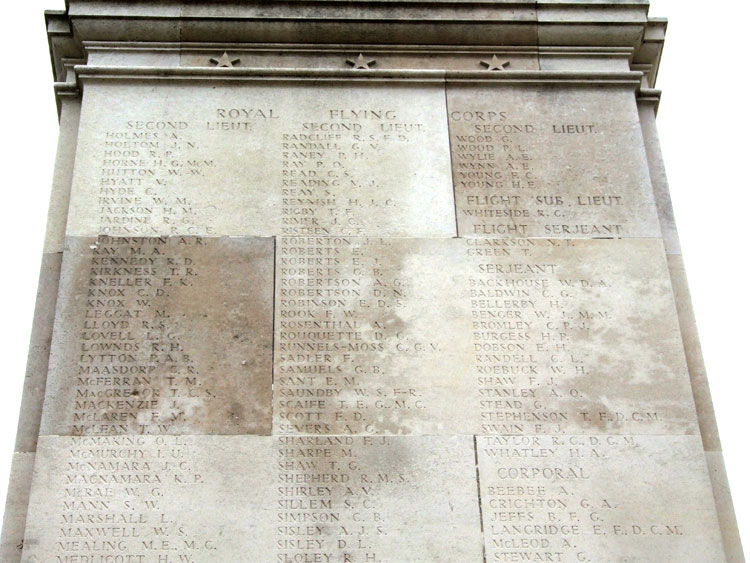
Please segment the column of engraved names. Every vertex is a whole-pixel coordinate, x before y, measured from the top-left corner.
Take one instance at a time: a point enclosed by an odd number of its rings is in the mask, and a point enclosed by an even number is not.
[[[584,147],[591,145],[592,150],[605,141],[598,140],[602,127],[592,122],[532,123],[508,111],[469,110],[450,111],[451,142],[460,232],[465,235],[490,236],[553,236],[614,237],[621,236],[627,228],[623,214],[627,205],[638,203],[635,197],[628,201],[622,194],[624,187],[613,183],[604,171],[595,172],[588,169],[590,162]],[[545,159],[538,158],[543,150]]]
[[[193,528],[169,507],[169,496],[177,494],[189,495],[192,487],[201,485],[203,477],[194,466],[189,446],[182,437],[158,437],[155,442],[141,436],[101,436],[97,437],[71,437],[63,472],[63,494],[55,509],[57,536],[54,546],[55,563],[113,562],[124,563],[189,563],[199,560],[199,552],[208,553],[215,550],[219,538],[207,535],[205,530]]]
[[[373,173],[378,164],[418,140],[416,135],[424,132],[424,123],[404,123],[396,109],[384,108],[341,108],[337,109],[324,109],[317,119],[313,116],[293,128],[285,129],[281,135],[281,151],[282,235],[367,235],[366,219],[374,213],[389,213],[398,203],[378,175]]]
[[[71,374],[75,392],[69,430],[74,434],[165,433],[184,416],[185,403],[202,393],[200,379],[189,351],[185,349],[179,335],[178,324],[166,304],[183,287],[189,286],[200,273],[192,258],[175,256],[172,251],[177,244],[164,237],[129,238],[100,236],[84,252],[82,267],[85,271],[84,302],[77,319],[79,352]],[[200,243],[200,239],[180,239],[182,247]]]
[[[97,199],[99,234],[130,236],[152,236],[164,234],[193,233],[192,229],[198,229],[194,201],[180,192],[180,183],[189,180],[201,182],[209,169],[216,167],[216,160],[203,158],[191,122],[179,120],[124,120],[119,128],[108,130],[103,133],[98,195]],[[212,226],[202,226],[199,230],[200,234],[213,234]]]
[[[408,481],[402,473],[384,471],[361,460],[359,454],[368,449],[378,449],[386,455],[391,445],[388,438],[340,436],[282,436],[277,438],[278,455],[277,520],[276,534],[277,560],[281,563],[324,561],[347,563],[379,562],[383,560],[378,552],[378,539],[387,537],[389,531],[386,517],[378,506],[377,497],[389,488],[408,486]]]
[[[505,111],[452,111],[449,116],[451,123],[451,143],[459,220],[460,224],[468,226],[463,229],[464,234],[486,235],[529,236],[529,220],[533,213],[541,213],[532,205],[533,195],[538,189],[538,181],[534,173],[534,160],[526,139],[537,132],[533,124],[512,122]]]
[[[583,400],[586,391],[578,388],[589,374],[585,352],[577,350],[576,343],[589,337],[589,332],[599,319],[611,319],[611,312],[605,309],[587,310],[581,299],[591,287],[606,288],[610,284],[602,279],[571,279],[561,263],[544,250],[551,247],[563,249],[572,245],[572,241],[531,239],[466,239],[465,247],[472,264],[469,278],[474,356],[474,375],[477,385],[481,433],[514,434],[564,433],[572,423],[590,420],[589,413],[572,407]]]
[[[403,305],[409,290],[407,281],[396,279],[384,253],[368,251],[367,244],[386,246],[384,240],[340,237],[282,237],[279,242],[275,371],[276,429],[282,433],[372,433],[384,430],[388,423],[383,421],[384,415],[423,407],[419,393],[404,383],[392,386],[388,382],[389,372],[387,354],[405,350],[405,344],[395,342],[395,328],[388,322]]]
[[[485,541],[488,560],[500,562],[537,561],[573,563],[620,560],[652,560],[656,549],[661,561],[708,561],[707,553],[717,544],[715,519],[711,506],[700,505],[711,498],[697,436],[569,436],[477,436],[477,442]]]

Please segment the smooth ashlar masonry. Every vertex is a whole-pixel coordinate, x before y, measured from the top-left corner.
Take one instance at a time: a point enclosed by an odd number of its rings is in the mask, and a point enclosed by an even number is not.
[[[649,18],[647,1],[423,2],[134,2],[69,0],[66,11],[46,13],[61,130],[31,349],[0,551],[7,563],[673,563],[744,563],[656,133],[657,75],[667,22]]]
[[[187,234],[216,236],[279,235],[456,236],[444,86],[398,85],[311,86],[307,85],[169,86],[154,89],[147,84],[112,85],[95,83],[86,94],[93,97],[82,113],[81,159],[76,159],[68,235],[153,236]]]

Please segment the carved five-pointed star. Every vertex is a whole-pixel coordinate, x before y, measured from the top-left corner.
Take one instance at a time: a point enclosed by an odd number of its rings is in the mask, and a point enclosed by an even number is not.
[[[505,67],[509,66],[510,62],[506,60],[500,60],[495,54],[490,61],[480,61],[481,64],[487,66],[487,70],[493,71],[496,70],[500,71],[505,69]]]
[[[366,59],[361,52],[355,60],[350,60],[349,58],[346,62],[351,65],[352,65],[354,69],[369,69],[371,65],[376,63],[376,59]]]
[[[230,58],[226,50],[220,58],[211,58],[210,61],[215,64],[219,67],[224,67],[231,68],[236,63],[240,62],[240,58],[233,58],[235,59]]]

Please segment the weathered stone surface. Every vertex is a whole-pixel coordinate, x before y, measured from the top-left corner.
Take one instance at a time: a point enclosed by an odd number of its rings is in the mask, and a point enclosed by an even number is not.
[[[13,458],[3,521],[2,534],[0,542],[0,559],[5,563],[17,563],[21,561],[28,503],[31,486],[35,455],[34,453],[14,453]]]
[[[357,3],[346,0],[267,2],[69,0],[65,11],[46,14],[62,127],[19,438],[17,452],[0,557],[14,563],[481,563],[556,561],[568,563],[669,563],[743,561],[655,128],[656,81],[666,22],[647,20],[648,0],[406,0]]]
[[[42,258],[32,331],[29,347],[22,400],[20,411],[15,447],[16,452],[35,452],[42,413],[46,382],[49,365],[49,358],[63,253],[45,253]]]
[[[681,254],[680,245],[663,157],[661,150],[656,123],[655,106],[651,103],[639,103],[638,109],[648,163],[650,176],[654,194],[654,198],[666,251],[668,255]]]
[[[723,561],[721,539],[699,436],[476,436],[487,561],[548,561],[613,563],[624,561],[664,562],[699,561]]]
[[[671,434],[697,433],[696,419],[663,248],[659,240],[409,239],[281,237],[277,249],[274,412],[276,433],[490,434],[603,433]]]
[[[107,85],[94,83],[87,85],[67,233],[74,236],[243,235],[261,236],[277,234],[417,236],[455,236],[455,223],[443,85],[314,85],[307,83],[223,85],[219,86],[127,84]]]
[[[147,563],[162,561],[241,561],[244,554],[252,553],[260,561],[271,561],[273,544],[273,505],[269,496],[273,465],[259,461],[269,455],[271,437],[192,437],[172,436],[46,437],[40,438],[25,539],[24,562],[43,561],[75,561],[76,557],[93,557],[103,561],[112,556]]]
[[[739,532],[722,452],[718,451],[707,451],[705,453],[720,525],[721,529],[725,554],[728,563],[744,563],[745,559]]]
[[[45,253],[63,252],[64,241],[70,196],[81,109],[81,99],[65,98],[61,101],[59,136],[48,214],[44,245]]]
[[[116,437],[43,437],[40,441],[23,561],[52,561],[59,557],[122,555],[147,563],[162,561],[277,561],[287,563],[302,561],[464,562],[482,560],[482,543],[472,437],[388,437],[120,436]]]
[[[103,237],[69,238],[63,265],[42,423],[42,434],[67,435],[149,433],[172,434],[266,434],[270,432],[273,259],[273,239],[252,238],[211,238],[187,237],[118,238]]]
[[[659,237],[660,233],[638,117],[632,91],[627,86],[600,89],[554,85],[547,87],[502,85],[449,85],[448,106],[459,234],[463,236],[592,238]]]
[[[470,436],[371,437],[319,436],[281,436],[273,439],[278,452],[278,469],[276,499],[277,511],[275,518],[277,539],[291,540],[284,547],[284,557],[279,557],[281,544],[277,541],[276,560],[288,562],[312,560],[322,551],[330,554],[333,561],[358,561],[449,563],[460,561],[482,561],[482,544],[473,442]],[[311,534],[313,538],[300,538],[296,526],[300,521],[325,523],[325,515],[329,515],[329,525]],[[330,492],[317,490],[320,503],[306,498],[303,487],[318,483],[330,487]],[[317,537],[323,541],[321,549],[312,542],[305,546],[304,542]]]
[[[681,255],[668,255],[667,260],[677,311],[693,396],[705,450],[721,450],[721,446],[718,429],[705,366],[693,309],[683,260]]]

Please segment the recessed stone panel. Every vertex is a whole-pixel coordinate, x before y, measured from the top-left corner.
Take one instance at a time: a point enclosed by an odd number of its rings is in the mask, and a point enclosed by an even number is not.
[[[206,562],[249,561],[290,563],[307,561],[466,562],[483,560],[473,438],[469,437],[382,437],[134,436],[100,437],[42,437],[35,475],[23,561],[75,561],[75,557],[119,556],[144,563],[164,561],[199,561]]]
[[[41,433],[59,435],[125,434],[157,433],[162,434],[262,434],[270,432],[272,307],[273,294],[273,239],[253,238],[150,237],[118,238],[102,236],[68,239],[62,271]]]
[[[442,85],[379,85],[284,83],[264,84],[212,85],[87,84],[85,95],[67,234],[79,236],[240,235],[329,235],[454,236],[456,231],[444,90]]]
[[[477,436],[477,448],[487,561],[544,561],[613,563],[627,561],[652,562],[723,561],[721,539],[702,447],[699,436],[599,436]]]
[[[448,106],[459,234],[470,237],[539,237],[586,238],[660,237],[660,231],[634,95],[630,87],[519,86],[505,84],[490,86],[449,85]]]
[[[417,434],[698,433],[697,424],[662,243],[653,239],[612,241],[537,239],[406,239],[282,237],[277,246],[274,384],[274,429],[281,434]]]

